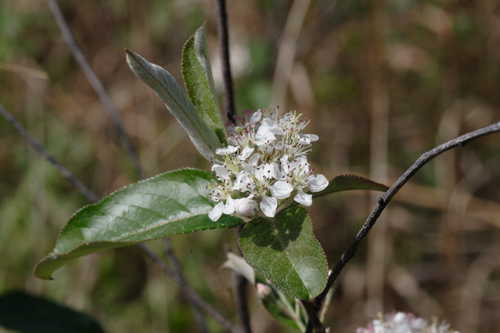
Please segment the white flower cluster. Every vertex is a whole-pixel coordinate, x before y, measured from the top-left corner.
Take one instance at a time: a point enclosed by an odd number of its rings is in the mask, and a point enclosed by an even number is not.
[[[371,324],[366,328],[358,328],[355,333],[460,333],[457,331],[451,330],[448,324],[435,322],[430,323],[424,319],[420,318],[408,313],[399,312],[397,313],[388,314],[376,320],[373,320]]]
[[[213,221],[217,221],[223,214],[233,214],[247,218],[251,218],[260,214],[269,217],[274,217],[281,205],[294,201],[304,206],[310,206],[312,202],[312,192],[320,192],[328,186],[328,180],[321,174],[312,174],[311,167],[307,159],[307,155],[313,142],[318,141],[319,137],[313,134],[302,134],[303,129],[307,126],[307,122],[301,120],[301,115],[295,112],[289,112],[280,117],[277,110],[265,112],[260,110],[253,113],[247,123],[242,126],[235,127],[229,137],[227,146],[216,150],[216,160],[211,169],[216,174],[217,182],[210,190],[210,198],[217,203],[208,215]]]

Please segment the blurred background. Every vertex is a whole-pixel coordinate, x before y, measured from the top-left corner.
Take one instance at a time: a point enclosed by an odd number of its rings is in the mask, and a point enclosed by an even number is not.
[[[316,170],[330,177],[344,173],[356,173],[390,185],[423,151],[460,134],[500,120],[500,3],[494,0],[469,1],[457,0],[274,0],[228,1],[237,104],[240,111],[278,105],[282,110],[297,109],[311,120],[309,131],[321,137],[311,156]],[[499,331],[500,323],[500,136],[492,135],[442,155],[422,169],[398,195],[342,275],[326,321],[337,332],[352,332],[382,311],[409,311],[425,318],[441,317],[462,333]],[[174,281],[168,279],[134,247],[107,251],[78,260],[57,272],[55,281],[41,281],[32,275],[33,266],[50,251],[58,233],[75,210],[87,202],[56,170],[31,150],[3,117],[0,122],[0,295],[13,290],[26,290],[96,317],[107,332],[197,332],[189,304],[182,297]],[[111,121],[62,38],[46,1],[4,0],[0,3],[0,101],[49,151],[101,196],[136,180],[130,160],[120,147]],[[124,57],[124,48],[135,50],[179,77],[181,46],[200,24],[206,22],[214,75],[221,89],[214,0],[84,1],[61,1],[62,10],[81,48],[119,110],[126,130],[138,149],[147,176],[186,166],[208,168],[176,122],[164,109],[157,97],[128,70]],[[232,231],[213,231],[175,237],[172,241],[193,287],[224,313],[236,321],[231,273],[221,268],[227,249],[236,248]],[[311,211],[317,236],[326,250],[330,265],[334,264],[368,214],[376,198],[365,192],[346,192],[317,200]],[[251,305],[254,332],[285,332],[258,303],[252,290]],[[223,332],[218,324],[209,319],[210,331]],[[148,244],[161,253],[163,244],[159,241]]]

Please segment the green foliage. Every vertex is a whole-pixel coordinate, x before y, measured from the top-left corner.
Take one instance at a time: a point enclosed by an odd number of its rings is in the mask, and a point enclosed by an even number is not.
[[[212,179],[211,174],[200,170],[190,169],[185,169],[165,173],[126,187],[108,196],[99,202],[85,207],[76,213],[68,223],[59,236],[54,249],[36,268],[35,273],[40,278],[49,279],[54,271],[71,260],[103,249],[113,248],[130,245],[149,240],[202,230],[233,227],[242,223],[241,219],[225,216],[216,223],[210,220],[206,214],[212,207],[211,202],[206,198],[208,185]]]
[[[221,146],[221,142],[217,136],[200,117],[182,89],[178,84],[175,79],[168,71],[157,65],[151,63],[141,56],[127,49],[126,54],[128,63],[133,72],[151,88],[155,91],[165,104],[168,109],[186,131],[191,140],[197,149],[206,159],[210,160],[213,158],[215,149]]]
[[[288,298],[278,290],[271,286],[267,285],[269,289],[268,293],[261,298],[262,303],[266,309],[276,320],[289,328],[303,332],[305,327],[304,323],[308,321],[304,315],[304,310],[299,300]]]
[[[326,283],[328,267],[324,252],[313,233],[311,221],[304,208],[294,204],[279,213],[274,219],[258,218],[245,225],[240,235],[240,245],[246,259],[258,273],[268,279],[278,288],[288,296],[293,298],[308,299],[315,297],[322,291]]]
[[[51,301],[47,299],[31,295],[21,291],[13,291],[0,296],[0,326],[9,329],[22,333],[105,333],[100,325],[96,320],[85,314],[74,310],[65,306]]]
[[[315,193],[314,196],[317,197],[337,192],[353,190],[369,190],[385,192],[388,188],[387,186],[373,181],[369,179],[360,176],[354,175],[341,175],[337,176],[330,181],[328,187],[324,190],[318,193]]]
[[[225,143],[225,127],[221,115],[215,92],[213,79],[210,65],[206,49],[206,42],[204,28],[202,25],[195,33],[185,44],[182,53],[182,73],[187,91],[191,101],[195,107],[199,117],[215,132],[222,143]]]

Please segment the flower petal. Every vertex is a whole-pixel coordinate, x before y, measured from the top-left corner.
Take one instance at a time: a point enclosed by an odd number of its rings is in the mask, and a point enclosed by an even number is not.
[[[242,171],[242,172],[238,173],[236,177],[236,179],[232,188],[234,190],[245,192],[250,190],[252,189],[254,185],[251,178],[249,176],[246,172]]]
[[[219,155],[228,155],[234,153],[238,150],[238,147],[230,145],[226,146],[228,147],[220,148],[216,149],[216,154]]]
[[[245,160],[254,152],[255,148],[250,147],[246,146],[246,148],[245,146],[239,156],[239,159],[243,161]]]
[[[280,159],[281,169],[281,173],[283,173],[279,176],[285,177],[289,173],[290,169],[289,159],[288,155],[283,155]]]
[[[214,164],[212,167],[212,171],[215,172],[217,178],[222,179],[220,180],[225,180],[229,179],[229,175],[230,175],[229,171],[223,166],[218,164]]]
[[[261,199],[263,200],[260,202],[260,208],[264,215],[268,217],[274,217],[276,213],[278,202],[276,198],[272,197],[265,196]]]
[[[264,123],[259,126],[255,135],[255,144],[259,146],[260,146],[271,143],[272,142],[276,139],[275,135],[273,133],[273,128],[267,123],[262,122]],[[269,118],[264,118],[264,120],[268,119]]]
[[[314,134],[304,134],[300,136],[299,143],[303,145],[308,145],[319,140],[319,136]]]
[[[235,202],[236,213],[239,215],[243,216],[250,217],[255,215],[255,210],[257,209],[257,205],[256,201],[250,198],[242,198],[240,199],[236,199]]]
[[[262,112],[261,110],[257,110],[257,111],[253,113],[249,121],[251,125],[252,124],[255,124],[259,122],[262,118]]]
[[[308,185],[311,192],[319,192],[323,190],[327,187],[329,183],[327,179],[324,175],[320,174],[316,174],[318,175],[312,175],[308,177]]]
[[[247,161],[247,165],[253,167],[258,165],[261,154],[257,153],[256,153],[252,155],[251,156]]]
[[[235,208],[236,204],[235,205],[235,200],[230,197],[228,197],[224,206],[223,213],[229,215],[234,213],[235,212]]]
[[[276,179],[277,177],[277,167],[276,163],[267,163],[260,166],[256,169],[255,174],[256,178],[260,181],[264,181],[267,179]]]
[[[288,198],[293,190],[293,189],[292,185],[287,182],[283,181],[277,181],[270,189],[273,197],[277,199],[284,199]]]
[[[223,202],[219,202],[216,206],[212,208],[212,209],[208,214],[209,218],[213,221],[216,221],[221,217],[225,206]]]
[[[296,194],[294,198],[294,201],[304,206],[308,207],[312,205],[312,195],[310,194],[305,193],[301,191]]]

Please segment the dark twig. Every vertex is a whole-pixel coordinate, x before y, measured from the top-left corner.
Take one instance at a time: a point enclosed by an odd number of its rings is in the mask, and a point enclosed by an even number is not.
[[[250,314],[248,307],[248,283],[247,279],[243,276],[237,273],[234,274],[236,289],[236,299],[238,307],[238,312],[243,326],[242,328],[244,333],[252,333],[251,325]]]
[[[29,134],[29,132],[16,120],[12,114],[11,114],[0,105],[0,113],[10,124],[14,126],[18,133],[26,140],[30,147],[43,157],[53,166],[58,170],[65,179],[69,182],[89,201],[94,202],[98,200],[98,196],[85,186],[70,170],[65,167],[52,156],[39,141]]]
[[[26,141],[34,151],[38,153],[60,172],[62,176],[80,192],[88,201],[93,202],[98,201],[98,196],[85,186],[70,170],[65,167],[57,160],[47,150],[40,142],[30,135],[28,131],[6,110],[0,104],[0,113],[17,131]],[[216,310],[207,303],[189,286],[185,280],[182,283],[174,277],[183,273],[179,271],[180,266],[174,264],[174,270],[170,269],[152,250],[144,244],[137,244],[154,263],[158,264],[163,271],[169,276],[173,277],[175,281],[179,283],[183,291],[196,309],[204,311],[211,316],[217,321],[226,329],[232,332],[238,332],[236,328],[230,323]],[[172,251],[169,256],[171,258],[176,258]]]
[[[226,4],[226,0],[217,0],[218,15],[218,25],[220,44],[223,78],[225,90],[225,109],[227,117],[232,124],[236,124],[236,118],[235,120],[236,113],[234,97],[233,81],[232,77],[230,61],[230,40],[228,26],[228,18]]]
[[[220,45],[223,80],[225,89],[224,102],[225,100],[225,111],[228,119],[234,126],[236,123],[236,113],[234,97],[234,88],[231,70],[230,55],[230,39],[228,25],[228,18],[226,2],[225,0],[216,0],[218,12],[218,25]],[[252,333],[250,315],[248,307],[248,303],[247,280],[242,276],[238,274],[236,276],[236,299],[238,306],[238,311],[244,333]]]
[[[139,178],[143,178],[143,171],[139,161],[138,153],[137,152],[125,130],[117,108],[101,82],[89,64],[86,58],[78,46],[68,25],[65,20],[57,0],[48,0],[49,7],[62,34],[64,40],[71,52],[73,56],[81,68],[84,74],[97,95],[105,111],[110,117],[117,132],[120,141],[123,147],[127,152],[133,164]]]
[[[242,332],[247,333],[252,333],[250,314],[248,306],[248,282],[244,276],[234,271],[233,276],[234,274],[235,298],[235,302],[236,300],[238,314],[242,325]],[[243,226],[234,229],[235,233],[236,239],[239,239],[240,234],[243,228]],[[239,243],[237,243],[239,252],[242,257],[243,255],[242,251],[239,245]]]
[[[336,280],[347,263],[352,259],[355,254],[360,242],[365,238],[370,230],[375,224],[378,218],[394,196],[409,180],[416,172],[435,157],[451,149],[458,147],[462,147],[469,142],[478,138],[494,133],[500,132],[500,122],[496,123],[468,133],[451,140],[436,147],[422,154],[397,180],[379,199],[376,206],[372,211],[356,235],[352,243],[342,255],[340,259],[334,267],[328,279],[326,287],[321,294],[317,296],[314,302],[316,310],[320,309],[330,288],[333,286]]]
[[[308,322],[306,328],[306,333],[310,333],[314,332],[315,329],[317,333],[324,333],[325,329],[323,325],[320,320],[318,315],[320,311],[316,306],[317,305],[313,302],[307,301],[301,301],[304,306],[308,315]]]

